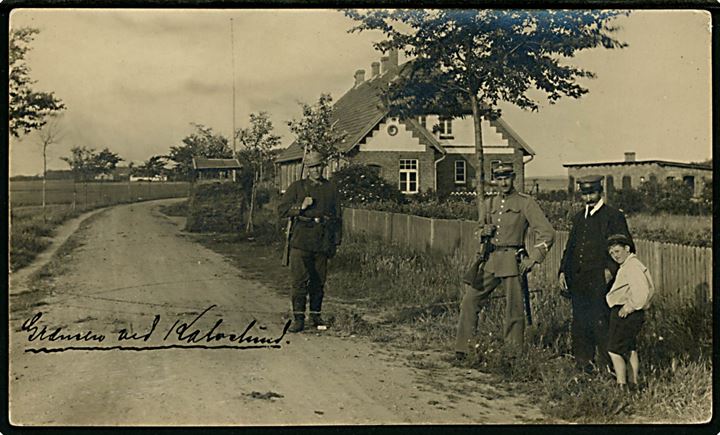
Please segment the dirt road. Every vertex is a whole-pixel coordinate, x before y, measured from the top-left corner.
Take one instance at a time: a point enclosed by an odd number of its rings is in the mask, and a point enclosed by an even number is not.
[[[169,218],[157,210],[162,201],[117,206],[96,214],[73,235],[78,246],[68,252],[59,251],[63,271],[48,279],[41,298],[28,308],[18,301],[35,296],[21,283],[13,283],[10,299],[10,419],[16,425],[286,425],[449,423],[471,424],[548,422],[527,397],[513,395],[493,386],[483,373],[451,367],[436,355],[415,353],[412,357],[433,360],[432,369],[418,368],[408,363],[409,352],[360,338],[313,332],[283,335],[289,302],[232,266],[222,256],[203,247],[182,234],[182,219]],[[241,349],[236,346],[256,346],[248,336],[263,337],[272,347]],[[244,340],[231,340],[230,334],[240,335],[247,329]],[[124,330],[126,340],[118,340]]]

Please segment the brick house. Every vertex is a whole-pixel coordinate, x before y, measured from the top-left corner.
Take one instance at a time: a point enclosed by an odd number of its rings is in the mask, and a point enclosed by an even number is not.
[[[366,81],[364,69],[356,71],[354,85],[334,105],[334,116],[337,128],[347,134],[340,148],[347,162],[366,164],[377,168],[381,176],[397,186],[404,193],[410,194],[432,190],[444,195],[461,191],[474,191],[476,175],[473,120],[471,113],[462,118],[447,119],[431,114],[415,118],[402,119],[390,116],[387,107],[383,104],[382,93],[388,83],[409,67],[408,63],[399,66],[397,52],[392,51],[379,62],[373,62],[371,76]],[[520,190],[524,183],[524,164],[532,160],[535,153],[503,119],[493,121],[483,120],[482,125],[485,162],[485,173],[490,176],[492,167],[502,162],[512,164],[517,174],[517,185]],[[277,184],[283,192],[291,183],[299,178],[302,148],[293,142],[288,148],[282,151],[276,159],[277,171]],[[327,176],[344,163],[333,162],[326,168]]]
[[[699,196],[705,187],[712,185],[712,166],[707,164],[687,163],[658,160],[636,160],[636,152],[625,152],[625,161],[563,164],[568,170],[568,190],[572,193],[576,188],[576,179],[589,175],[599,175],[604,177],[605,190],[636,188],[646,181],[655,180],[661,183],[671,179],[681,180],[693,189],[694,196]]]

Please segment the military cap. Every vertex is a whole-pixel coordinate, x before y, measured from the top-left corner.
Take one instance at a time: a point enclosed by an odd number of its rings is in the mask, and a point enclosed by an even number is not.
[[[583,177],[577,180],[579,187],[580,191],[584,193],[597,192],[602,190],[602,176],[596,175],[589,176]]]
[[[608,248],[609,248],[616,245],[622,245],[630,247],[632,245],[631,244],[627,236],[623,234],[612,234],[614,235],[609,236],[607,240],[607,244]]]
[[[505,178],[514,176],[514,170],[512,165],[503,163],[494,168],[492,172],[494,178]]]
[[[305,164],[307,167],[311,167],[321,165],[324,163],[322,156],[319,152],[315,151],[311,151],[306,155],[305,160]]]

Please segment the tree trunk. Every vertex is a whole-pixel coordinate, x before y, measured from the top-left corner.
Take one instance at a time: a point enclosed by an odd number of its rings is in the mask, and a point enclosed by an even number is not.
[[[253,216],[254,212],[256,195],[258,174],[256,173],[254,177],[251,192],[250,205],[246,227],[246,233],[252,233],[254,229],[253,222]]]
[[[476,158],[476,197],[478,212],[478,221],[483,223],[486,215],[485,204],[485,179],[484,160],[482,134],[482,117],[480,113],[477,96],[473,93],[471,96],[471,102],[473,114],[474,134],[475,142]]]

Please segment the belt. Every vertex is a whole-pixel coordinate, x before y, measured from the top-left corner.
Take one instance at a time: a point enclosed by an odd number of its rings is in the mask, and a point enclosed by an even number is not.
[[[297,219],[302,222],[322,223],[326,223],[330,220],[329,219],[324,217],[313,217],[301,216],[297,216]]]
[[[523,245],[492,245],[491,247],[491,251],[502,250],[502,251],[517,250],[524,247]]]

